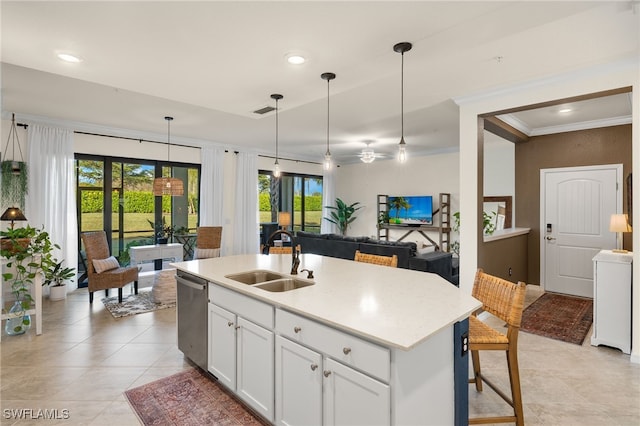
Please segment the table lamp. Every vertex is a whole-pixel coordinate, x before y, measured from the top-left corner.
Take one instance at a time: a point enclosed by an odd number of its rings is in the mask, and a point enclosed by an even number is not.
[[[628,214],[612,214],[610,220],[609,232],[616,232],[617,234],[616,241],[617,239],[617,249],[614,249],[613,252],[620,253],[627,253],[627,250],[622,249],[623,243],[623,238],[622,234],[625,232],[631,232],[631,227],[628,223]]]
[[[280,212],[279,215],[278,220],[279,226],[280,224],[281,229],[286,230],[289,225],[290,227],[291,223],[291,213],[289,212]]]
[[[13,229],[14,227],[14,221],[26,221],[27,219],[19,208],[15,207],[9,207],[0,217],[0,221],[11,221],[10,228]]]

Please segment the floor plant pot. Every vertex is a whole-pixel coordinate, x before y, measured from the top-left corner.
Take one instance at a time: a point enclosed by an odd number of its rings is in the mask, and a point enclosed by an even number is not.
[[[53,301],[57,301],[61,300],[66,299],[67,288],[66,285],[57,285],[53,286],[50,286],[49,300]]]

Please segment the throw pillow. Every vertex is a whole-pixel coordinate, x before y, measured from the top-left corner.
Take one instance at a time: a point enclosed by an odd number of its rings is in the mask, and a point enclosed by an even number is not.
[[[202,259],[215,257],[219,257],[220,255],[220,248],[210,249],[206,249],[196,248],[195,251],[194,255],[194,259]]]
[[[117,260],[113,255],[105,259],[94,259],[93,262],[94,269],[96,270],[96,273],[101,273],[113,269],[119,268],[119,264]]]

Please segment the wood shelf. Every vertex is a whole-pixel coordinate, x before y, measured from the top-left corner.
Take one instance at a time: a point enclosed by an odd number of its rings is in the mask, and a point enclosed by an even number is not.
[[[389,230],[403,230],[407,231],[396,241],[401,241],[414,232],[417,232],[430,242],[434,246],[436,250],[445,251],[450,251],[450,235],[451,229],[450,214],[450,199],[451,195],[448,193],[439,193],[439,208],[433,212],[434,216],[438,218],[439,225],[426,225],[412,226],[393,224],[378,224],[377,229],[378,239],[389,240]],[[377,205],[378,219],[382,213],[388,212],[388,195],[379,194],[377,197]],[[424,232],[438,232],[438,242],[436,242]]]

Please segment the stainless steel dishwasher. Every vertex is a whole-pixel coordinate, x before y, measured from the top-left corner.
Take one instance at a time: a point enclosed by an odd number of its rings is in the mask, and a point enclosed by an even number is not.
[[[208,370],[208,305],[207,280],[181,271],[177,271],[177,314],[178,348],[193,362],[204,370]]]

